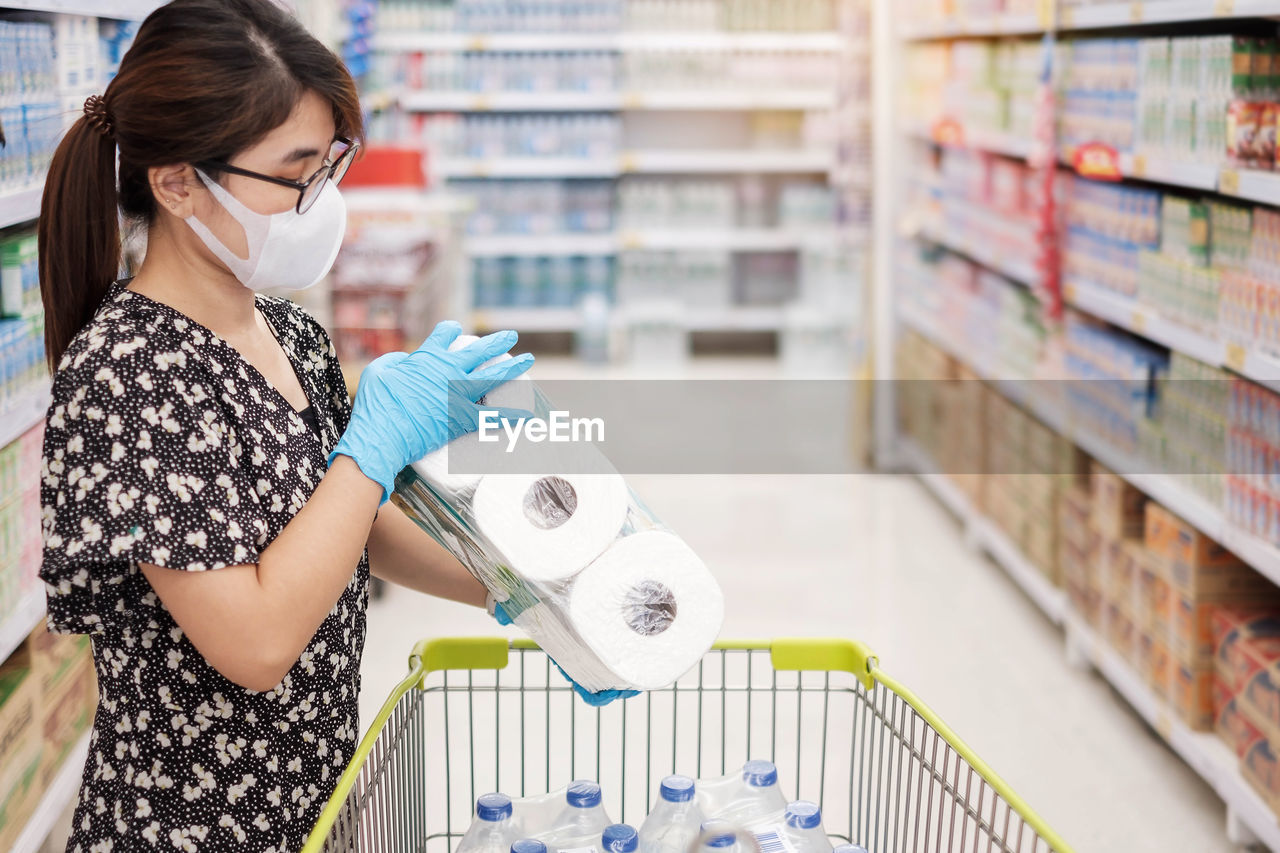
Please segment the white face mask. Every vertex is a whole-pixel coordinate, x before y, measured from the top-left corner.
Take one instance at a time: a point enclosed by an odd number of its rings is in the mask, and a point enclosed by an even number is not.
[[[346,205],[336,186],[327,178],[318,198],[305,214],[298,214],[296,209],[270,215],[261,214],[247,208],[225,189],[197,169],[198,176],[232,217],[244,229],[248,250],[248,258],[241,258],[224,245],[208,228],[193,215],[184,219],[200,239],[229,269],[242,284],[255,291],[269,289],[304,290],[318,283],[332,267],[342,243],[346,225]]]

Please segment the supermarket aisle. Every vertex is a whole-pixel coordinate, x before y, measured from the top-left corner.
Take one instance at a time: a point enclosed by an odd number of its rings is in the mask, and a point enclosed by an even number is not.
[[[924,698],[1080,851],[1231,851],[1223,833],[1223,807],[1210,790],[1095,675],[1071,671],[1064,661],[1061,635],[993,564],[966,551],[953,521],[912,477],[868,475],[852,477],[630,477],[639,494],[701,553],[717,574],[727,598],[726,638],[791,634],[839,634],[863,638],[878,652],[885,667]],[[493,634],[498,628],[480,612],[394,590],[371,610],[361,716],[366,723],[404,670],[404,659],[414,640],[430,634]]]

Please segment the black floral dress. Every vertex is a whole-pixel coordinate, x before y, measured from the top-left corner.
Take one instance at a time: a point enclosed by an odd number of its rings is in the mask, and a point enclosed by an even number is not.
[[[209,571],[254,561],[310,497],[326,470],[326,457],[349,420],[350,403],[330,340],[321,326],[289,301],[258,297],[258,306],[287,354],[316,414],[317,433],[233,347],[187,316],[116,284],[91,322],[71,343],[54,378],[44,449],[42,493],[44,550],[41,574],[47,586],[49,626],[53,631],[91,634],[100,695],[68,851],[282,851],[300,848],[337,781],[358,739],[357,705],[368,593],[368,557],[363,555],[347,587],[291,670],[274,689],[261,693],[237,686],[217,672],[190,643],[138,568],[139,561],[178,571]]]

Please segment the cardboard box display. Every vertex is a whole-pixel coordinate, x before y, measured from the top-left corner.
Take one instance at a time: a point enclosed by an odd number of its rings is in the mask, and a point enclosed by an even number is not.
[[[1058,558],[1059,551],[1057,529],[1053,524],[1031,522],[1026,527],[1026,539],[1023,546],[1027,557],[1054,586],[1061,586],[1061,571]]]
[[[1183,721],[1194,731],[1213,731],[1215,720],[1214,711],[1213,670],[1191,667],[1174,660],[1171,665],[1168,700],[1172,708]]]
[[[1250,745],[1256,740],[1263,737],[1262,732],[1239,709],[1236,695],[1230,691],[1225,683],[1215,672],[1214,682],[1214,698],[1215,730],[1219,736],[1235,753],[1238,759],[1243,759]]]
[[[1143,541],[1148,551],[1158,558],[1164,560],[1173,560],[1178,537],[1177,535],[1178,521],[1176,517],[1162,506],[1153,501],[1146,504],[1144,515],[1144,528]]]
[[[1274,743],[1280,743],[1280,666],[1274,664],[1257,670],[1248,681],[1238,695],[1237,704],[1240,711]]]
[[[1164,639],[1158,635],[1142,635],[1143,651],[1142,658],[1146,666],[1146,676],[1149,685],[1156,696],[1167,700],[1171,697],[1174,665],[1174,660]]]
[[[1141,660],[1139,645],[1139,636],[1132,619],[1126,609],[1116,602],[1110,602],[1105,606],[1104,633],[1111,646],[1136,668]]]
[[[1280,661],[1280,617],[1254,614],[1246,607],[1222,607],[1213,612],[1212,622],[1215,650],[1215,668],[1233,693],[1240,693],[1257,672]]]
[[[97,698],[96,681],[92,658],[82,652],[48,694],[43,696],[41,712],[42,756],[40,767],[41,788],[47,787],[64,763],[78,739],[91,725]]]
[[[1143,533],[1145,495],[1119,476],[1110,472],[1095,462],[1091,474],[1092,508],[1092,522],[1100,532],[1117,539],[1142,537]]]
[[[1278,767],[1276,755],[1271,746],[1265,738],[1258,738],[1249,746],[1245,755],[1241,761],[1241,772],[1252,786],[1274,811],[1280,814],[1280,767]]]
[[[1081,550],[1087,550],[1089,541],[1089,528],[1088,523],[1091,513],[1091,505],[1088,490],[1076,484],[1062,491],[1059,504],[1060,536]]]
[[[47,695],[53,690],[57,683],[88,657],[90,643],[88,635],[68,635],[49,632],[46,625],[42,623],[25,640],[32,654],[32,668],[38,679],[41,695]]]
[[[0,850],[11,849],[39,800],[38,772],[41,759],[42,745],[37,720],[38,682],[32,675],[30,651],[23,645],[0,666]]]

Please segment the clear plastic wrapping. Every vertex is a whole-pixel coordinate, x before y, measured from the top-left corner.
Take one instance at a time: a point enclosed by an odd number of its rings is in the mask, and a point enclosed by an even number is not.
[[[528,447],[527,451],[509,446],[506,437],[485,444],[473,432],[401,471],[391,500],[456,557],[489,590],[515,624],[542,647],[574,680],[591,692],[609,689],[659,689],[672,683],[700,660],[718,635],[723,617],[723,598],[713,577],[691,548],[652,513],[593,444],[583,441]],[[533,381],[523,378],[509,382],[486,397],[484,403],[524,409],[545,420],[552,409]]]

